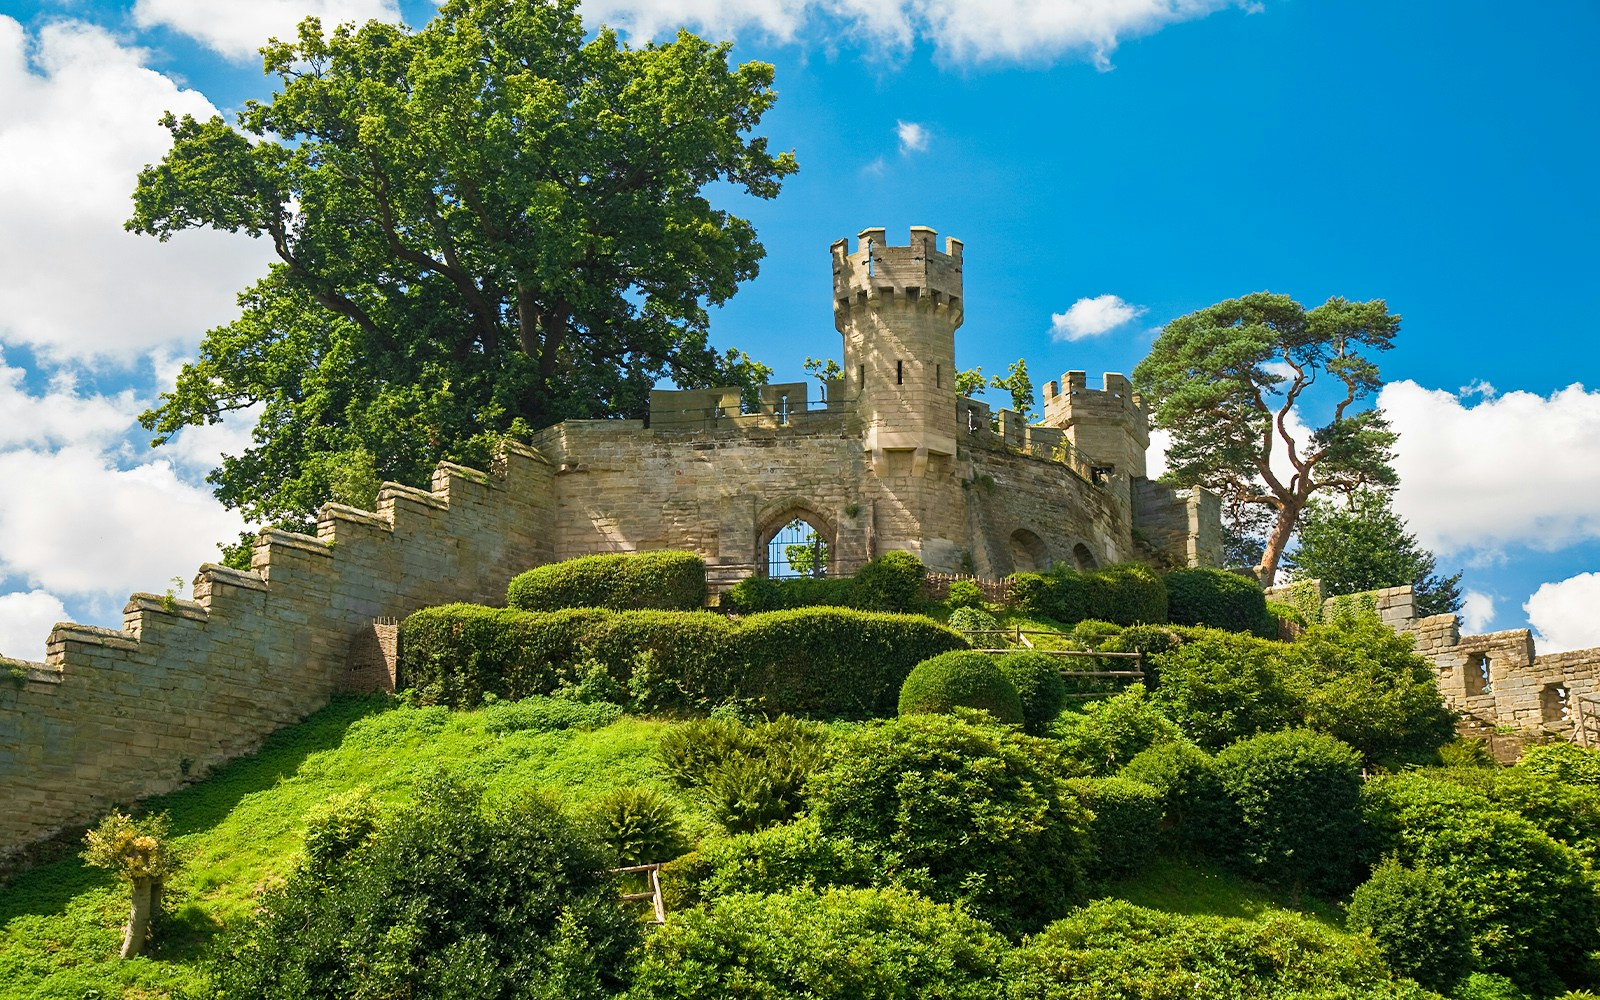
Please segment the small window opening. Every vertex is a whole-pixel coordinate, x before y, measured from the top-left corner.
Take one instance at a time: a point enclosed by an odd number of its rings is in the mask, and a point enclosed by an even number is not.
[[[1486,694],[1491,691],[1490,672],[1490,661],[1487,653],[1478,652],[1469,654],[1464,669],[1464,682],[1467,695],[1472,696]]]
[[[1114,472],[1114,466],[1091,466],[1091,482],[1098,484],[1105,484],[1109,482]]]
[[[942,365],[936,364],[936,388],[942,388]]]
[[[966,428],[969,434],[975,434],[978,430],[978,423],[975,409],[969,405],[965,408],[966,420]]]
[[[858,365],[858,388],[864,388],[864,365]]]
[[[903,384],[904,378],[904,361],[897,361],[897,384]]]
[[[1543,686],[1540,696],[1541,721],[1546,724],[1570,724],[1571,719],[1570,714],[1569,690],[1564,683],[1554,683]]]
[[[787,393],[782,393],[779,398],[778,411],[778,422],[782,425],[787,425],[789,421],[789,397]]]

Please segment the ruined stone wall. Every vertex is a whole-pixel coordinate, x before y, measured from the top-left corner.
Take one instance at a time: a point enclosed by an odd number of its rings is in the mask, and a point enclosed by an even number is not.
[[[53,630],[44,664],[21,664],[22,683],[0,685],[0,858],[63,827],[91,822],[109,807],[170,790],[207,769],[255,748],[265,736],[325,705],[332,692],[367,673],[371,687],[383,687],[385,622],[424,606],[453,601],[501,603],[511,575],[549,559],[554,469],[533,451],[512,447],[492,474],[441,464],[429,492],[387,483],[373,513],[331,504],[323,507],[316,537],[268,530],[257,541],[249,573],[208,564],[199,570],[192,601],[142,593],[130,598],[121,631],[64,623]]]
[[[967,543],[978,575],[997,579],[1015,571],[1039,571],[1054,563],[1088,569],[1132,558],[1128,485],[1125,479],[1094,483],[1063,464],[1025,454],[974,447],[965,454],[973,473],[963,498],[967,515]]]
[[[1179,490],[1145,478],[1135,478],[1131,484],[1132,528],[1147,545],[1164,554],[1173,567],[1220,567],[1223,562],[1223,541],[1220,518],[1221,504],[1217,495],[1200,488]]]

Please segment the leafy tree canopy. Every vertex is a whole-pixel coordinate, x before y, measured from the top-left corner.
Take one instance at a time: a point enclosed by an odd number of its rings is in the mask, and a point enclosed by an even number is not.
[[[751,134],[775,99],[770,64],[728,65],[728,49],[683,32],[670,42],[631,49],[605,29],[587,42],[575,0],[450,0],[421,31],[376,22],[324,31],[316,17],[302,21],[297,41],[270,43],[261,51],[280,88],[268,103],[248,102],[235,124],[166,116],[173,148],[140,174],[128,229],[166,239],[187,228],[208,227],[268,240],[276,257],[267,274],[241,294],[242,317],[209,333],[173,390],[141,418],[160,444],[182,429],[252,406],[262,406],[251,449],[226,459],[210,477],[221,500],[252,518],[301,525],[327,496],[355,503],[371,496],[380,478],[419,482],[440,457],[481,462],[496,435],[521,434],[568,417],[639,416],[662,376],[686,386],[763,382],[769,370],[734,351],[719,355],[707,342],[708,306],[723,302],[756,273],[763,250],[749,221],[711,206],[702,189],[721,180],[768,199],[797,165]]]
[[[1390,451],[1396,438],[1380,410],[1359,408],[1381,385],[1378,369],[1368,354],[1389,349],[1400,322],[1381,299],[1358,304],[1336,297],[1310,311],[1284,294],[1254,293],[1171,320],[1133,376],[1137,391],[1155,406],[1154,423],[1171,433],[1167,478],[1186,485],[1201,485],[1220,493],[1231,510],[1247,516],[1255,508],[1266,508],[1271,521],[1256,570],[1259,578],[1270,583],[1300,515],[1312,497],[1321,492],[1347,493],[1366,486],[1392,486],[1397,482]],[[1325,397],[1318,380],[1333,381],[1332,410],[1317,416],[1311,412],[1315,400]],[[1310,442],[1298,441],[1291,431],[1291,414],[1313,429]],[[1272,464],[1275,453],[1287,459],[1287,476]]]
[[[1378,490],[1359,490],[1340,502],[1314,500],[1306,509],[1296,535],[1298,547],[1286,556],[1293,580],[1321,579],[1329,596],[1412,584],[1419,617],[1454,612],[1461,608],[1460,573],[1445,577],[1436,574],[1436,557],[1420,546],[1402,518],[1392,510],[1390,493]]]

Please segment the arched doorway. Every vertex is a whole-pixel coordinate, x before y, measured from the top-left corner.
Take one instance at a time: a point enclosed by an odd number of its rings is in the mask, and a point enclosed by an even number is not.
[[[1073,557],[1077,567],[1080,571],[1088,571],[1098,568],[1098,562],[1089,548],[1086,544],[1079,542],[1074,547],[1072,551]]]
[[[833,548],[832,533],[822,519],[808,510],[796,509],[787,512],[774,520],[763,535],[759,573],[770,578],[827,578],[833,571]]]
[[[1014,572],[1042,572],[1049,568],[1051,562],[1047,547],[1042,539],[1032,531],[1025,529],[1019,529],[1010,536],[1010,548]]]

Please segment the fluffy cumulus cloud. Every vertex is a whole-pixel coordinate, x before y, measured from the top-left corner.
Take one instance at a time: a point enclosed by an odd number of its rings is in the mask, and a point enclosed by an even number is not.
[[[124,231],[137,171],[164,154],[171,137],[156,123],[165,110],[208,117],[216,111],[204,97],[143,66],[141,51],[124,47],[102,29],[69,20],[47,23],[32,36],[16,21],[0,15],[0,164],[0,334],[0,342],[29,345],[47,359],[92,358],[127,363],[158,344],[195,342],[203,331],[237,313],[234,294],[265,267],[267,248],[247,238],[201,231],[182,234],[166,244]]]
[[[0,654],[18,659],[40,662],[44,660],[47,637],[54,624],[67,619],[66,610],[60,599],[44,590],[0,595]]]
[[[1099,296],[1082,298],[1073,303],[1065,312],[1052,314],[1051,337],[1058,341],[1076,341],[1105,334],[1135,319],[1146,312],[1145,307],[1129,304],[1116,295],[1104,294]]]
[[[225,56],[236,59],[251,59],[269,38],[293,39],[299,22],[306,16],[319,16],[325,29],[346,22],[362,23],[373,19],[392,22],[401,20],[397,4],[392,0],[251,0],[247,4],[235,0],[138,0],[133,9],[134,23],[143,28],[161,26],[191,37]]]
[[[1395,465],[1402,481],[1395,507],[1407,519],[1423,545],[1443,555],[1475,556],[1517,546],[1548,550],[1600,537],[1600,508],[1593,500],[1600,492],[1600,394],[1575,384],[1545,397],[1525,391],[1492,395],[1477,389],[1460,393],[1427,389],[1409,380],[1386,385],[1378,401],[1400,434]]]
[[[924,151],[928,148],[931,136],[925,126],[914,122],[898,121],[896,128],[900,151],[903,155],[918,152]]]
[[[1538,650],[1542,653],[1600,647],[1600,615],[1595,614],[1600,605],[1600,573],[1589,572],[1557,582],[1544,584],[1522,605],[1536,634]]]
[[[754,33],[784,41],[794,40],[809,22],[826,17],[832,27],[890,52],[903,52],[919,38],[929,41],[945,61],[962,64],[1047,62],[1059,58],[1087,58],[1102,68],[1109,68],[1111,56],[1122,40],[1148,34],[1175,23],[1201,18],[1227,7],[1257,10],[1258,4],[1236,0],[989,0],[983,3],[948,0],[586,0],[583,11],[590,21],[608,23],[634,37],[656,37],[686,23],[718,37]]]
[[[1460,614],[1463,632],[1467,634],[1475,634],[1483,632],[1495,618],[1496,606],[1495,600],[1491,595],[1478,591],[1468,590],[1462,596],[1462,603]]]

